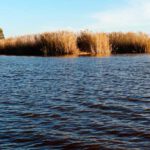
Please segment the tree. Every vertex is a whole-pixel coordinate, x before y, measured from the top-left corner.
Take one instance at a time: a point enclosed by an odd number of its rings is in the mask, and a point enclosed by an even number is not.
[[[3,31],[0,27],[0,39],[3,39],[4,37]]]

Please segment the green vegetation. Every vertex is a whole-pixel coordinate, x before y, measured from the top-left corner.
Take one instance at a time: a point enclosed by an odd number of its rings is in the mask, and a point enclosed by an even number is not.
[[[3,39],[4,37],[3,31],[0,27],[0,39]]]

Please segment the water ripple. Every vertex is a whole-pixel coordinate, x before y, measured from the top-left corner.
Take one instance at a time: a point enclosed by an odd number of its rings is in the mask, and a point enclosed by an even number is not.
[[[133,56],[114,56],[107,58],[94,58],[90,57],[82,58],[55,58],[21,57],[14,57],[0,56],[0,63],[1,64],[0,71],[0,130],[0,149],[32,149],[61,149],[65,150],[69,149],[98,150],[110,150],[146,149],[148,150],[150,146],[150,93],[149,85],[150,81],[150,57],[145,55]]]

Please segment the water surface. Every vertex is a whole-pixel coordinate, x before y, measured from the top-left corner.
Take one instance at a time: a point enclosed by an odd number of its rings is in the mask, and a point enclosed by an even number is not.
[[[0,56],[0,149],[9,150],[22,150],[26,149],[31,150],[39,149],[43,150],[52,149],[83,149],[87,150],[94,149],[126,149],[149,149],[150,145],[150,56],[142,55],[135,55],[133,56],[127,55],[121,56],[114,56],[106,58],[96,58],[92,57],[76,58],[51,58],[29,57],[14,57]]]

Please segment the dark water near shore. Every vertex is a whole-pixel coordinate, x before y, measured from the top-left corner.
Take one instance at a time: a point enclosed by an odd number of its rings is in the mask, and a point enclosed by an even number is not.
[[[142,55],[135,56],[114,56],[106,58],[94,58],[90,57],[80,58],[58,58],[14,57],[0,56],[0,149],[17,150],[22,150],[26,149],[30,150],[39,149],[43,150],[52,149],[83,149],[87,150],[100,149],[136,149],[136,148],[149,150],[150,146],[150,56]]]

